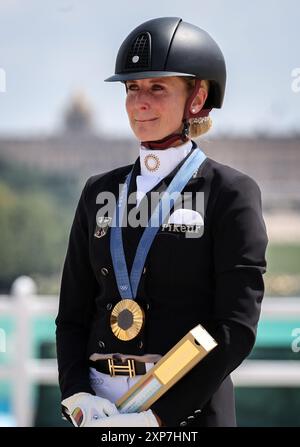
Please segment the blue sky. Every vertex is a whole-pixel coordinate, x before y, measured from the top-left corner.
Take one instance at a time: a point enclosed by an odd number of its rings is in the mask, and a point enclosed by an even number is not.
[[[104,79],[114,72],[115,59],[119,46],[130,31],[145,20],[162,16],[176,16],[205,29],[220,45],[226,59],[228,78],[223,108],[212,112],[215,133],[251,134],[264,131],[275,134],[289,134],[294,131],[300,132],[300,93],[292,89],[292,70],[300,67],[300,2],[296,0],[254,0],[250,2],[239,0],[212,0],[208,1],[156,0],[144,2],[140,0],[105,2],[101,0],[0,0],[0,66],[6,73],[6,92],[0,94],[0,135],[50,134],[59,128],[63,112],[72,94],[79,90],[85,93],[93,110],[97,129],[107,135],[127,136],[131,134],[124,106],[125,92],[121,83],[104,83]]]

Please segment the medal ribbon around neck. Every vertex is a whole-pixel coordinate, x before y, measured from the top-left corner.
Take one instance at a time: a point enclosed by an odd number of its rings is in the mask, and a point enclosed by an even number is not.
[[[115,336],[121,340],[126,341],[130,340],[137,336],[144,324],[144,313],[140,306],[135,302],[136,295],[139,283],[147,256],[153,241],[160,227],[170,212],[171,204],[170,196],[172,195],[172,203],[175,203],[181,192],[194,173],[201,165],[207,156],[197,147],[189,155],[174,177],[155,208],[151,216],[140,240],[137,248],[129,278],[126,262],[123,243],[122,232],[122,224],[127,197],[127,193],[130,181],[133,170],[127,176],[118,200],[112,222],[110,238],[110,250],[116,279],[119,292],[122,300],[118,302],[112,311],[110,320],[111,328]]]

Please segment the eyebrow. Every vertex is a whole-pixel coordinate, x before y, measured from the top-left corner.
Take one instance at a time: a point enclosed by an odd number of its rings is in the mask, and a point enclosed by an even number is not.
[[[155,79],[151,79],[150,82],[151,83],[163,83],[167,84],[168,82],[163,78],[153,78]],[[126,82],[136,83],[139,80],[127,80]]]

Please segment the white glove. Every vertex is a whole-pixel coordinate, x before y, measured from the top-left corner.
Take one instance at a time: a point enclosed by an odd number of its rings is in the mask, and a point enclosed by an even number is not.
[[[120,413],[116,415],[113,415],[109,417],[101,418],[97,421],[95,419],[88,424],[89,425],[85,424],[85,427],[157,427],[159,426],[158,422],[151,409],[137,413]]]
[[[114,403],[113,403],[107,399],[92,395],[89,393],[81,392],[73,395],[67,398],[62,401],[62,405],[66,408],[69,415],[74,425],[82,427],[90,426],[89,424],[94,421],[97,422],[101,418],[105,417],[119,414],[119,412]]]

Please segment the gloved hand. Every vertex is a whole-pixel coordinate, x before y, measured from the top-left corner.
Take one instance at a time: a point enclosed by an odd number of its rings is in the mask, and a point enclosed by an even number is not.
[[[97,420],[93,419],[88,424],[85,424],[85,427],[157,427],[159,426],[158,422],[151,409],[137,413],[118,413],[120,414],[109,416],[111,417],[100,418]]]
[[[89,393],[81,392],[73,395],[67,398],[62,401],[62,405],[66,408],[66,411],[75,426],[81,427],[94,426],[89,423],[97,422],[101,418],[107,418],[107,416],[117,415],[119,412],[114,403],[113,403],[107,399],[92,395]]]

